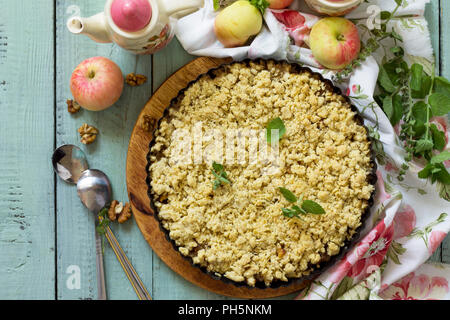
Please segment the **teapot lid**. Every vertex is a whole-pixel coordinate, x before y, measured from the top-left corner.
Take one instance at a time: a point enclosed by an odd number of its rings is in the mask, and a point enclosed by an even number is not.
[[[111,6],[111,16],[113,21],[119,28],[129,32],[133,32],[138,31],[146,27],[149,23],[151,19],[152,15],[152,9],[149,0],[114,0]]]

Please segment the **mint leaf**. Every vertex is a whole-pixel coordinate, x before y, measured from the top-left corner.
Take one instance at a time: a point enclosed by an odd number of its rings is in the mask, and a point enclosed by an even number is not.
[[[296,205],[295,204],[292,208],[296,213],[301,214],[306,214],[306,212],[301,208]]]
[[[393,113],[391,119],[390,119],[393,126],[397,125],[400,121],[402,117],[403,113],[403,108],[402,97],[398,94],[394,96],[392,100],[393,104]]]
[[[421,139],[416,142],[415,152],[419,154],[420,153],[433,150],[434,145],[433,141],[432,141],[428,139]]]
[[[286,129],[283,121],[279,117],[270,121],[268,125],[266,127],[266,136],[268,144],[272,143],[272,130],[278,130],[278,139],[279,141],[286,132]]]
[[[440,171],[432,175],[432,179],[433,183],[435,181],[443,182],[442,183],[447,185],[450,184],[450,175],[446,168],[445,168],[443,164],[440,164],[436,166],[441,169]]]
[[[286,200],[292,203],[298,203],[301,205],[293,205],[291,209],[286,208],[282,208],[282,212],[284,216],[292,218],[294,216],[299,218],[300,216],[308,213],[315,214],[325,214],[325,210],[323,209],[321,205],[311,200],[303,200],[303,195],[298,199],[292,192],[285,188],[279,187],[280,192],[282,193]]]
[[[292,192],[285,188],[279,187],[279,190],[282,194],[285,199],[291,203],[295,203],[299,200],[297,198]]]
[[[428,164],[425,168],[418,173],[418,177],[422,179],[424,179],[428,178],[431,174],[431,172],[434,166],[430,164]]]
[[[413,106],[412,111],[413,116],[417,119],[415,120],[419,120],[423,123],[427,122],[427,112],[428,106],[425,102],[421,101],[419,101]]]
[[[269,7],[270,3],[266,0],[249,0],[251,4],[257,8],[261,13],[262,14],[264,15],[266,9]]]
[[[422,76],[422,85],[420,90],[411,90],[411,97],[415,99],[425,99],[428,94],[429,94],[432,82],[432,78],[429,76],[425,74],[425,71]]]
[[[391,120],[393,117],[394,113],[393,100],[392,96],[386,96],[383,100],[383,104],[382,106],[383,110],[386,114],[389,120]]]
[[[216,11],[220,9],[220,0],[213,0],[214,10]]]
[[[433,116],[443,116],[450,112],[450,97],[447,96],[441,93],[434,93],[429,97],[428,101],[431,107]]]
[[[220,164],[214,161],[212,165],[212,167],[211,171],[215,178],[217,178],[212,181],[213,185],[213,190],[215,190],[223,184],[231,184],[230,180],[228,180],[228,177],[222,164]]]
[[[450,97],[450,82],[446,79],[442,77],[437,77],[434,79],[434,83],[433,92],[435,93],[439,93],[447,96]]]
[[[430,162],[432,164],[436,164],[444,162],[450,160],[450,152],[448,151],[444,151],[439,154],[434,156],[433,156]]]
[[[381,65],[378,79],[378,83],[388,92],[391,93],[395,92],[396,88],[391,80],[387,71],[385,67]]]
[[[445,147],[447,143],[446,142],[445,133],[439,130],[435,124],[431,124],[430,129],[431,130],[434,144],[434,149],[439,150],[437,151],[442,151]]]
[[[315,214],[325,214],[325,211],[321,205],[311,200],[305,200],[300,207],[308,213]]]
[[[214,161],[212,165],[213,169],[216,173],[220,173],[220,172],[224,171],[224,169],[223,165],[220,164]]]

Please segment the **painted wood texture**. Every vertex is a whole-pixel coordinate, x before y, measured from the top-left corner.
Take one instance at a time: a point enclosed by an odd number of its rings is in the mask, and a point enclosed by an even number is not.
[[[0,69],[0,112],[1,116],[0,145],[0,298],[5,299],[53,299],[55,288],[55,233],[54,180],[49,159],[54,145],[54,86],[53,19],[54,5],[52,0],[32,1],[18,1],[0,0]],[[41,23],[46,20],[51,23]]]
[[[98,44],[83,36],[74,36],[65,29],[66,20],[79,9],[85,17],[103,10],[104,1],[75,0],[14,0],[0,0],[0,95],[0,110],[2,117],[0,138],[0,299],[95,299],[97,295],[94,244],[94,218],[79,202],[74,187],[58,180],[52,174],[50,156],[54,147],[66,143],[72,143],[81,146],[87,154],[90,167],[102,169],[109,175],[113,185],[114,198],[126,202],[125,168],[126,152],[131,132],[140,111],[150,96],[169,75],[192,59],[175,40],[164,50],[152,56],[134,56],[111,44]],[[68,82],[73,70],[83,59],[97,55],[105,56],[118,63],[124,74],[132,72],[144,74],[150,78],[145,85],[135,88],[125,87],[124,94],[116,105],[106,111],[96,113],[83,111],[73,116],[67,112],[65,100],[71,98]],[[119,241],[154,299],[218,299],[223,297],[194,286],[173,272],[153,253],[133,220],[123,225],[114,224],[112,227]],[[450,78],[450,2],[445,0],[431,0],[426,12],[441,74]],[[105,264],[108,298],[113,299],[137,299],[110,247],[105,244]],[[100,129],[98,141],[87,147],[80,144],[77,129],[85,122]],[[66,284],[71,266],[79,267],[81,274],[81,289],[69,289]],[[450,237],[447,238],[432,259],[450,263]]]

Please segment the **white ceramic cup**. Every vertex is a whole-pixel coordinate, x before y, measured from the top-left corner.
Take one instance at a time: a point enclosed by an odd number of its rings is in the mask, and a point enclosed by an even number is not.
[[[347,14],[361,4],[364,0],[304,0],[312,9],[321,14],[325,14],[331,16],[341,16]]]

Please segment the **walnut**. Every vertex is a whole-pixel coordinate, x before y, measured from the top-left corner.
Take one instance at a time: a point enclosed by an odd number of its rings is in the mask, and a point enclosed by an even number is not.
[[[147,77],[143,75],[131,73],[126,76],[126,80],[125,81],[128,85],[133,86],[139,86],[147,82]]]
[[[118,218],[118,222],[121,223],[123,223],[127,221],[131,216],[131,205],[128,203],[126,203],[123,208],[123,209]]]
[[[118,203],[118,201],[117,200],[113,200],[111,203],[110,207],[108,211],[108,216],[111,221],[115,221],[116,219],[116,212],[115,210]]]
[[[74,100],[69,99],[66,101],[68,108],[68,112],[72,114],[76,113],[80,110],[81,106]]]
[[[128,220],[131,216],[131,206],[128,202],[124,206],[122,202],[119,203],[117,200],[113,200],[108,211],[108,216],[111,221],[115,221],[116,219],[119,223],[123,223]]]
[[[141,123],[141,127],[144,131],[148,132],[152,132],[154,129],[156,124],[156,120],[150,116],[148,115],[144,115],[142,120]]]
[[[99,133],[98,129],[94,128],[96,127],[91,126],[86,123],[84,123],[78,130],[79,133],[81,138],[81,142],[84,144],[91,144],[96,138]]]

